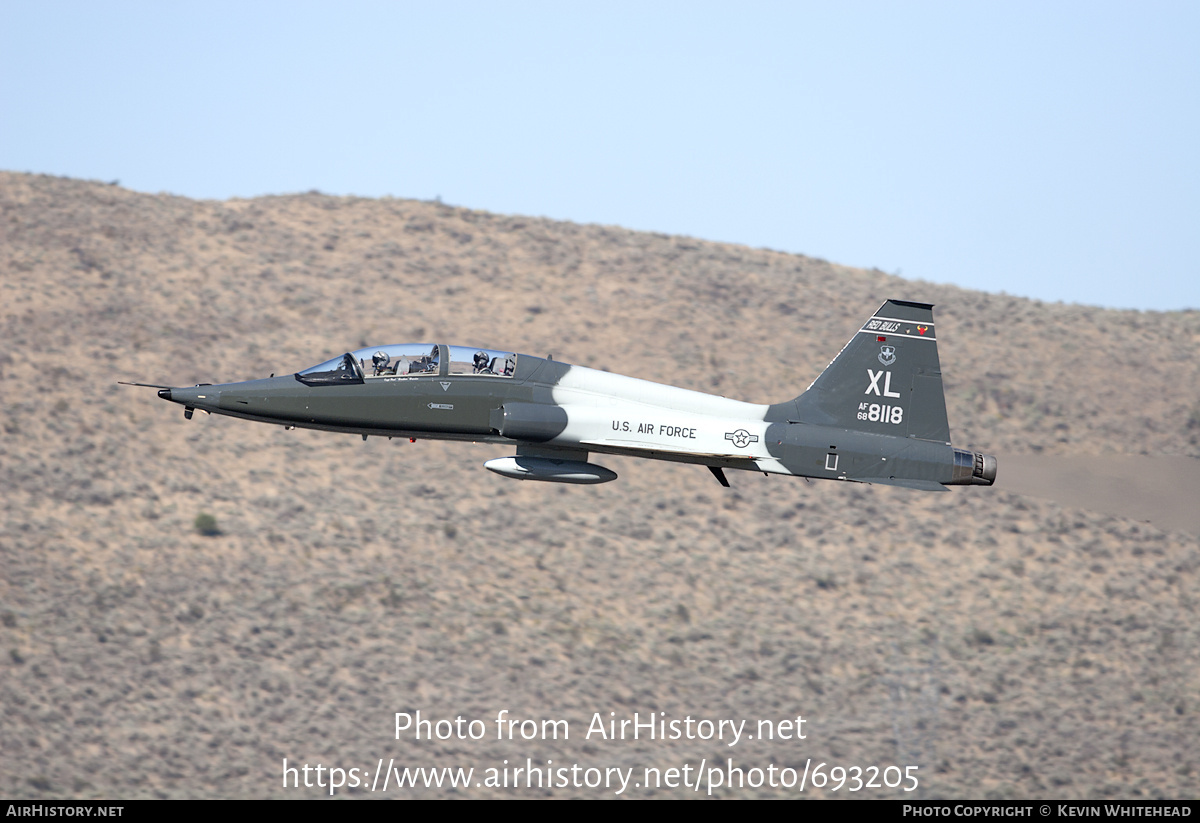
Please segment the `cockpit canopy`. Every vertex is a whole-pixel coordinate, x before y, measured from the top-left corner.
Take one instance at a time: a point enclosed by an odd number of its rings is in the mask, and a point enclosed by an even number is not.
[[[517,354],[513,353],[466,347],[431,344],[400,344],[388,346],[364,348],[340,356],[297,373],[297,379],[310,386],[359,384],[378,379],[399,379],[426,376],[453,375],[458,376],[475,375],[511,378],[515,374]],[[448,355],[446,363],[441,362],[443,351]]]

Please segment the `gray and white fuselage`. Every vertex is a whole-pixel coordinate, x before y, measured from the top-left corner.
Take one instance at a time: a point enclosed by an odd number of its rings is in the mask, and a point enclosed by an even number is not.
[[[561,433],[546,444],[613,454],[634,453],[682,462],[706,463],[715,458],[752,464],[760,471],[791,474],[766,448],[767,414],[771,406],[751,403],[572,365],[550,392],[555,404],[566,412],[567,424]]]
[[[160,397],[184,405],[187,418],[195,409],[281,425],[377,436],[503,443],[515,447],[515,455],[488,461],[486,467],[507,477],[574,483],[597,483],[617,478],[613,471],[588,461],[591,452],[706,465],[725,486],[724,468],[942,490],[948,485],[991,485],[996,473],[995,458],[951,447],[930,305],[890,300],[870,318],[806,391],[789,401],[769,405],[755,404],[516,353],[436,344],[407,344],[360,349],[291,375],[238,383],[162,389]]]

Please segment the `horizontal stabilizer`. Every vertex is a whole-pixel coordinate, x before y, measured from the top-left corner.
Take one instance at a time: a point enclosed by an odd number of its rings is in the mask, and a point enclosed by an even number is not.
[[[912,479],[885,477],[868,477],[866,478],[849,478],[855,482],[861,482],[870,484],[887,485],[925,491],[950,491],[945,486],[938,482],[931,480]]]

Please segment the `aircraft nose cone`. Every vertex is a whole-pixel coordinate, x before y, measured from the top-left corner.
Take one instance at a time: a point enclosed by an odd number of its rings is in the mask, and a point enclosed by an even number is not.
[[[220,395],[220,391],[214,391],[211,383],[192,387],[179,387],[162,389],[157,393],[160,398],[188,407],[212,412],[217,408]]]

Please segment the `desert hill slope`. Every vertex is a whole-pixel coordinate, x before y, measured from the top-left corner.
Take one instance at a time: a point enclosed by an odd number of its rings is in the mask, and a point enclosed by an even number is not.
[[[921,796],[1071,797],[1190,796],[1200,793],[1199,537],[1004,490],[1005,458],[1200,457],[1200,312],[1142,313],[1064,306],[908,281],[795,255],[614,228],[496,215],[433,203],[299,195],[208,203],[53,177],[0,173],[0,465],[4,494],[0,533],[0,794],[17,797],[317,796],[319,789],[282,789],[282,762],[374,770],[377,763],[500,768],[501,762],[662,769],[697,764],[919,766]],[[934,302],[954,442],[1000,455],[1000,486],[938,495],[734,473],[726,491],[701,468],[605,458],[621,479],[595,489],[513,483],[480,468],[500,447],[350,438],[199,415],[190,422],[148,390],[116,386],[117,379],[184,385],[289,373],[360,345],[434,341],[506,348],[755,402],[777,402],[799,393],[886,297]],[[805,741],[582,740],[593,713],[807,721]],[[418,710],[435,717],[568,719],[570,740],[394,741],[393,713]],[[605,788],[496,789],[407,789],[404,796],[609,795]],[[719,796],[798,795],[797,789],[745,786]],[[222,534],[204,538],[191,525],[200,511],[215,515]],[[631,796],[691,794],[691,790],[630,788]]]

